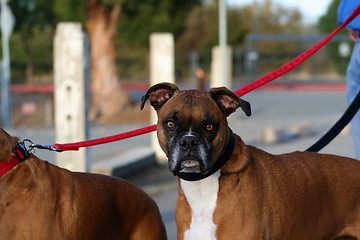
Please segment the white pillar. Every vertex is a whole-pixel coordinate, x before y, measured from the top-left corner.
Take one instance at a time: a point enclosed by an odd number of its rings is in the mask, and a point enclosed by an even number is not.
[[[227,70],[229,62],[228,58],[227,39],[227,11],[226,0],[219,0],[219,56],[220,59],[219,64],[219,75],[220,75],[219,79],[223,79],[225,87],[226,86],[229,87],[229,86],[225,84],[228,84],[228,74]],[[218,84],[218,82],[215,83]]]
[[[150,35],[150,84],[151,86],[157,83],[166,82],[175,83],[174,49],[174,38],[172,34],[168,33],[155,33]],[[163,164],[167,163],[167,158],[161,149],[158,143],[156,132],[151,133],[151,145],[155,152],[156,158],[158,163]],[[157,116],[155,111],[151,111],[151,124],[155,124],[157,121]]]
[[[6,0],[1,0],[1,11],[0,22],[2,42],[2,52],[3,58],[0,64],[0,97],[1,95],[0,104],[0,124],[5,128],[11,128],[12,126],[11,90],[10,85],[10,62],[9,43],[9,39],[11,35],[15,22],[14,17],[8,5]]]
[[[88,64],[86,56],[87,54],[87,42],[80,23],[60,23],[57,25],[54,42],[54,67],[55,101],[55,139],[56,143],[71,143],[86,140],[87,136],[87,76]],[[61,167],[66,168],[72,171],[79,171],[84,172],[89,170],[89,163],[90,159],[87,156],[87,149],[82,148],[78,151],[65,151],[56,155],[56,163]]]
[[[228,46],[226,49],[227,67],[226,65],[225,78],[222,71],[222,55],[219,46],[214,46],[212,50],[211,72],[211,87],[219,87],[224,86],[230,89],[231,89],[232,83],[232,49]]]

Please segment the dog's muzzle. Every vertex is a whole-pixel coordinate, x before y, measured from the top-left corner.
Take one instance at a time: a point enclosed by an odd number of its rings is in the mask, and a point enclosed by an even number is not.
[[[175,175],[186,181],[197,181],[206,178],[214,173],[220,169],[230,158],[235,146],[235,141],[234,136],[230,128],[230,138],[225,150],[222,156],[216,161],[214,165],[212,165],[209,161],[210,167],[210,168],[207,172],[201,171],[200,173],[192,171],[193,172],[176,171],[172,171],[170,167],[170,165],[172,162],[171,158],[169,158],[169,168],[173,173]],[[192,162],[187,163],[191,165],[195,164],[193,162]]]
[[[174,143],[170,145],[169,168],[173,173],[177,172],[192,173],[200,173],[204,174],[211,170],[210,155],[210,150],[204,142],[198,136],[192,135],[183,135],[175,139]]]

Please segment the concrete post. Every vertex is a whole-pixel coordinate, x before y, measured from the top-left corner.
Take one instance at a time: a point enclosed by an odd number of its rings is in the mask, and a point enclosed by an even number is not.
[[[155,33],[150,35],[150,84],[151,86],[157,83],[165,82],[175,83],[174,50],[174,39],[172,34],[168,33]],[[155,153],[158,164],[164,164],[167,162],[167,158],[159,146],[157,138],[156,133],[151,133],[151,145]],[[157,116],[155,111],[151,111],[151,123],[154,124],[157,122]]]
[[[211,74],[211,87],[219,87],[224,86],[230,89],[231,89],[232,83],[232,50],[228,45],[227,50],[227,61],[226,78],[223,77],[222,73],[221,66],[224,66],[221,63],[221,54],[219,46],[215,46],[212,50]]]
[[[54,42],[54,64],[55,98],[55,141],[58,143],[71,143],[85,140],[88,138],[87,115],[88,106],[87,105],[88,62],[88,47],[86,35],[82,32],[81,24],[77,23],[60,23],[57,25]],[[83,148],[78,151],[67,151],[56,155],[56,163],[61,167],[67,168],[72,171],[79,171],[84,172],[89,170],[89,164],[90,160],[87,153],[87,149]]]
[[[1,117],[3,128],[12,128],[12,111],[10,79],[10,66],[9,39],[11,35],[15,22],[14,17],[10,9],[5,0],[1,0],[1,13],[0,20],[2,43],[2,48],[3,58],[1,62],[0,72],[1,76],[0,80],[1,94],[0,104],[1,106],[0,119]]]
[[[219,59],[220,75],[219,79],[223,79],[223,81],[228,81],[226,79],[231,79],[229,78],[228,77],[228,64],[230,64],[230,62],[228,56],[229,56],[227,44],[227,7],[226,0],[219,0],[219,53]],[[231,87],[231,85],[227,85],[228,83],[229,82],[224,82],[224,86]],[[216,83],[220,84],[221,87],[221,83]]]

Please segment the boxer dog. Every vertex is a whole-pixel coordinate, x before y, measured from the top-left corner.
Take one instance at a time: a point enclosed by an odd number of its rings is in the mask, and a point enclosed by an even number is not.
[[[249,116],[251,112],[250,105],[225,87],[213,88],[206,92],[195,90],[180,91],[177,86],[169,83],[161,83],[151,87],[142,99],[141,109],[148,99],[158,114],[157,133],[159,144],[168,157],[168,169],[179,177],[179,191],[176,209],[177,239],[241,239],[248,240],[271,239],[301,240],[360,239],[360,163],[353,159],[332,155],[307,152],[297,152],[278,155],[273,155],[252,146],[244,144],[241,138],[230,130],[226,118],[239,107]]]
[[[27,239],[31,240],[68,239],[98,240],[103,239],[150,239],[155,240],[166,239],[166,232],[158,209],[154,201],[143,191],[124,180],[103,175],[71,172],[44,161],[31,154],[27,157],[23,157],[24,153],[12,152],[13,148],[17,149],[19,143],[17,137],[12,137],[2,129],[0,129],[0,187],[1,191],[0,198],[0,239],[12,240]],[[5,169],[15,161],[15,167]]]

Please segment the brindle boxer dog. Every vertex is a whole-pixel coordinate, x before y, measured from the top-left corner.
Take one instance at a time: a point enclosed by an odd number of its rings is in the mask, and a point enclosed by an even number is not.
[[[157,128],[158,142],[168,158],[168,168],[178,177],[179,192],[176,210],[176,220],[179,239],[240,239],[249,240],[270,239],[301,240],[360,239],[360,162],[353,159],[333,155],[305,152],[297,152],[278,155],[273,155],[252,146],[246,145],[239,136],[233,133],[228,126],[227,117],[240,106],[247,116],[251,114],[250,103],[240,99],[232,92],[224,87],[211,89],[207,92],[195,90],[180,91],[174,84],[161,83],[151,87],[143,98],[142,108],[148,98],[157,112],[158,117]]]
[[[70,239],[88,240],[111,239],[150,239],[155,240],[166,239],[166,232],[158,209],[155,203],[146,193],[124,180],[103,175],[71,172],[53,165],[31,154],[28,158],[22,161],[0,177],[0,239],[9,240],[27,239],[31,240]],[[5,167],[13,161],[18,161],[12,150],[18,145],[18,139],[11,136],[0,128],[0,168]]]

